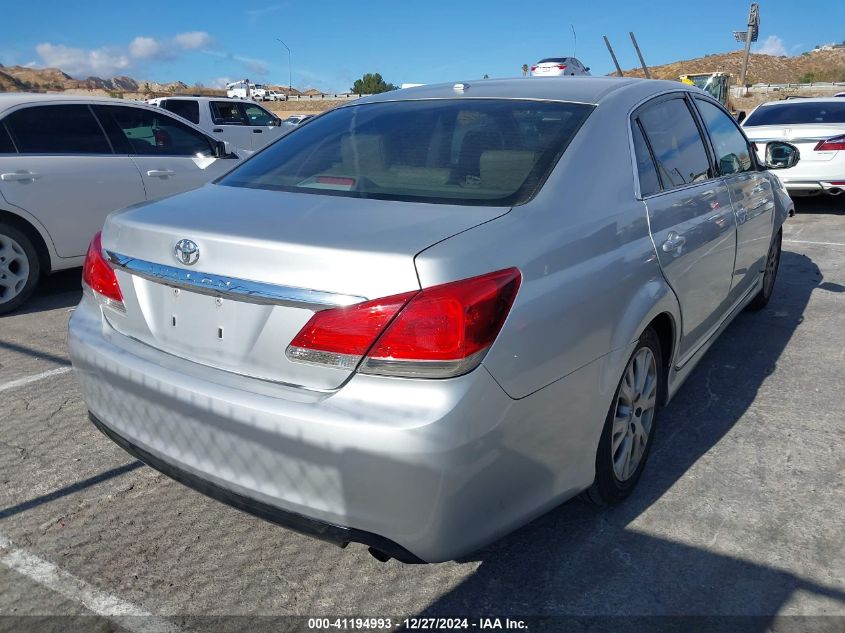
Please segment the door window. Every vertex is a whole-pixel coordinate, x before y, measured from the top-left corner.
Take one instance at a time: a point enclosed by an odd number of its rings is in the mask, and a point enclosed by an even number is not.
[[[243,104],[244,112],[249,125],[256,126],[268,126],[272,125],[276,118],[270,113],[259,106],[254,104]]]
[[[15,111],[4,120],[20,153],[55,154],[111,154],[112,150],[104,133],[88,105],[82,104],[34,106]]]
[[[242,125],[246,124],[245,118],[237,102],[211,101],[210,106],[213,120],[215,124],[230,125]]]
[[[116,147],[120,146],[127,148],[125,152],[136,155],[195,156],[208,157],[213,155],[213,147],[206,136],[163,112],[127,106],[109,106],[100,106],[98,113],[104,118],[108,118],[112,124],[110,128],[112,135],[117,137],[114,142]]]
[[[636,162],[639,177],[640,191],[641,196],[644,197],[659,192],[661,188],[656,168],[653,161],[649,148],[643,135],[640,125],[638,121],[634,121],[632,127]]]
[[[727,175],[756,170],[747,141],[731,117],[713,104],[697,98],[695,101],[713,145],[719,170],[722,175]]]
[[[662,101],[644,107],[637,115],[654,154],[663,188],[668,190],[708,179],[711,175],[710,161],[697,125],[685,100],[680,97]]]
[[[4,124],[0,121],[0,154],[7,154],[16,153],[14,145]]]
[[[168,99],[163,104],[165,109],[195,124],[199,124],[199,106],[198,102],[194,100],[176,99]]]

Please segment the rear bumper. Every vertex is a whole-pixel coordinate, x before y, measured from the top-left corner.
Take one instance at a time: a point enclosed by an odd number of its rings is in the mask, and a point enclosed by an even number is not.
[[[70,320],[68,344],[83,398],[101,430],[132,454],[175,479],[214,498],[271,521],[333,542],[363,542],[400,560],[437,562],[462,556],[508,532],[583,489],[592,482],[595,452],[607,404],[602,401],[600,413],[573,411],[572,421],[560,419],[560,402],[592,403],[591,392],[600,381],[601,366],[596,363],[520,401],[510,399],[482,366],[468,375],[446,380],[408,380],[356,375],[338,392],[316,393],[238,376],[169,356],[114,332],[103,318],[99,305],[86,295]]]
[[[90,420],[102,433],[130,454],[156,470],[184,485],[213,499],[268,521],[309,536],[344,547],[351,542],[361,543],[374,548],[402,562],[409,563],[423,563],[423,561],[396,543],[372,533],[318,521],[292,512],[287,512],[277,507],[234,492],[179,468],[141,448],[108,427],[89,412]]]

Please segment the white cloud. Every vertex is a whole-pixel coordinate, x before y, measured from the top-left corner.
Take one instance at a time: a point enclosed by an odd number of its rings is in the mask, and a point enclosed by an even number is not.
[[[158,57],[162,53],[163,49],[162,44],[154,38],[142,36],[137,36],[129,45],[129,52],[132,57],[138,59],[150,59]]]
[[[206,31],[193,31],[177,34],[174,38],[174,42],[183,49],[187,50],[191,50],[207,48],[212,45],[213,39]]]
[[[277,12],[286,7],[289,3],[280,3],[257,9],[250,9],[246,11],[247,20],[250,24],[254,24],[260,20],[266,18],[270,15]]]
[[[755,53],[760,54],[776,56],[782,56],[787,55],[787,51],[783,41],[781,38],[775,35],[769,35],[760,45],[759,43],[755,49]]]
[[[234,81],[231,77],[227,76],[221,76],[213,79],[209,82],[209,87],[216,88],[225,88],[227,84]]]
[[[73,48],[62,45],[56,45],[47,42],[36,45],[36,51],[47,67],[56,67],[73,76],[87,76],[94,75],[108,77],[115,75],[129,67],[131,63],[129,57],[122,51],[106,47],[90,50]]]

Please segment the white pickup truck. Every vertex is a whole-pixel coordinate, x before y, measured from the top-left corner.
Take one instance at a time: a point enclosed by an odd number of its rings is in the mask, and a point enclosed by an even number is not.
[[[281,122],[280,118],[254,102],[237,98],[175,96],[151,99],[147,102],[165,109],[197,125],[212,137],[222,141],[227,141],[236,148],[249,151],[256,151],[276,139],[293,130],[296,126]]]

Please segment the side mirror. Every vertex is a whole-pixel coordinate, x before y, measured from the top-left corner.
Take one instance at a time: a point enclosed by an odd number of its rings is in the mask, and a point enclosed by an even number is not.
[[[590,67],[586,67],[585,70],[587,72],[589,72],[591,70]]]
[[[214,154],[216,158],[237,158],[237,154],[235,154],[233,150],[230,142],[226,141],[214,140],[215,148],[215,154]]]
[[[736,116],[736,122],[741,123],[746,119],[747,115],[746,111],[739,111]]]
[[[281,126],[282,121],[281,120],[281,119],[277,117],[272,120],[270,125],[276,127]]]
[[[791,168],[800,161],[800,153],[797,147],[789,143],[779,141],[767,142],[765,153],[765,165],[767,169],[784,169]]]

